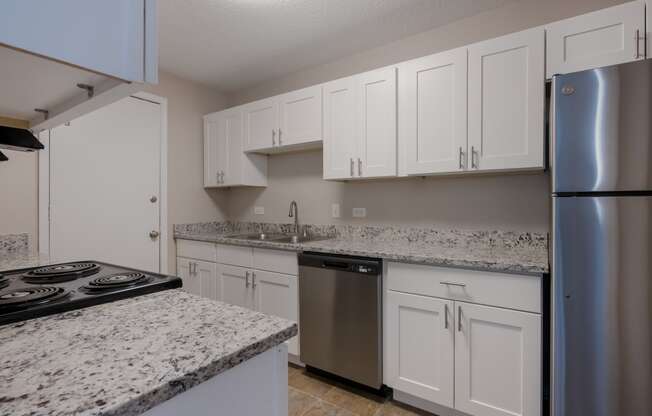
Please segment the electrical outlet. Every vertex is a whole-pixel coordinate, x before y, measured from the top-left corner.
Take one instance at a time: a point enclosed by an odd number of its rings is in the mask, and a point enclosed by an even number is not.
[[[254,214],[257,215],[264,215],[265,213],[265,211],[264,206],[255,206],[254,209]]]
[[[332,206],[332,218],[340,218],[340,204],[336,203],[333,203]]]
[[[366,216],[366,208],[353,208],[352,212],[352,216],[355,218],[365,218]]]

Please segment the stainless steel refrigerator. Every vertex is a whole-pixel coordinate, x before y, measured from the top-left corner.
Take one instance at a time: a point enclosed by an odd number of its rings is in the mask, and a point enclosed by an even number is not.
[[[551,151],[553,200],[552,311],[552,415],[557,416],[652,416],[652,59],[553,77],[552,89],[552,147]]]

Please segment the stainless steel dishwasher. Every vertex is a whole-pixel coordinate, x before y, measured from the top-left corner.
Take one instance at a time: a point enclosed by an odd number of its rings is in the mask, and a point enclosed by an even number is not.
[[[361,258],[310,253],[299,254],[299,298],[300,360],[307,365],[376,389],[381,389],[382,382],[382,261],[378,259]]]

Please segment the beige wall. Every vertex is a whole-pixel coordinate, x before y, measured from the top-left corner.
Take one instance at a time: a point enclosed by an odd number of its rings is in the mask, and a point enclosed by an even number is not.
[[[341,222],[354,223],[359,220],[351,218],[351,207],[367,207],[367,223],[434,224],[444,227],[481,228],[505,228],[519,230],[546,231],[549,225],[549,178],[548,174],[440,177],[434,178],[412,178],[350,183],[326,182],[322,180],[321,152],[269,156],[269,186],[265,189],[235,189],[230,191],[228,215],[233,219],[256,219],[277,222],[287,222],[288,203],[295,198],[299,203],[303,221],[321,223]],[[333,62],[305,70],[234,93],[229,98],[229,105],[235,105],[323,82],[521,30],[623,2],[619,0],[520,0],[490,11]],[[341,203],[342,218],[338,220],[331,219],[330,210],[333,202]],[[252,215],[255,204],[265,206],[265,215]]]
[[[290,201],[296,200],[299,206],[300,222],[305,223],[333,224],[358,223],[417,225],[430,224],[443,227],[458,227],[464,229],[504,229],[530,231],[546,231],[548,226],[549,204],[549,178],[546,174],[483,176],[473,175],[469,176],[389,179],[358,182],[339,182],[322,180],[322,151],[311,151],[293,154],[275,155],[270,159],[267,188],[246,189],[235,188],[228,191],[229,215],[230,219],[278,222],[292,222],[288,215]],[[355,207],[367,208],[367,219],[353,219],[351,210]],[[332,203],[340,203],[341,219],[334,219],[330,216]],[[254,215],[254,206],[264,206],[266,215]]]
[[[37,187],[38,159],[37,154],[3,150],[10,161],[0,163],[0,234],[28,233],[30,244],[37,244],[38,212],[38,196]]]
[[[176,268],[174,243],[172,237],[172,225],[176,223],[219,220],[224,218],[224,192],[203,190],[203,132],[202,115],[224,108],[226,100],[222,94],[207,87],[190,82],[166,73],[161,73],[159,85],[147,86],[147,92],[168,98],[168,193],[169,265],[171,273]],[[31,244],[37,245],[38,204],[37,203],[38,174],[37,155],[14,152],[7,152],[10,162],[0,163],[0,187],[2,202],[0,206],[0,234],[29,232]]]

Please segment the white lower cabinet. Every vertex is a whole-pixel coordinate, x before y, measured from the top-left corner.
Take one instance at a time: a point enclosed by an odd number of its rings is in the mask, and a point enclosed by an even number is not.
[[[182,280],[184,290],[190,293],[215,300],[219,299],[219,289],[217,283],[217,277],[216,264],[206,261],[177,257],[177,274]]]
[[[437,284],[437,277],[447,269],[433,268],[433,276],[411,276],[409,264],[388,268],[386,287],[399,286],[398,281],[412,280],[404,287],[414,293],[404,293],[390,289],[386,290],[385,319],[385,355],[386,383],[395,390],[434,405],[447,407],[474,416],[540,416],[542,400],[541,390],[542,352],[541,342],[542,322],[540,314],[425,295],[411,289],[418,278],[423,278],[423,288],[456,284],[461,291],[467,291],[467,283],[457,283],[455,270],[451,270],[450,280]],[[466,272],[482,275],[492,283],[492,273]],[[529,275],[522,279],[532,279]],[[494,278],[499,283],[501,278]]]
[[[536,314],[455,301],[458,323],[455,340],[455,408],[472,415],[484,416],[541,415],[541,316]]]
[[[222,295],[221,300],[227,303],[251,309],[254,309],[253,300],[253,294],[251,288],[250,276],[251,272],[248,268],[220,264],[218,274]]]
[[[392,387],[399,390],[438,404],[450,407],[454,406],[454,363],[452,358],[454,353],[454,333],[452,312],[453,302],[441,299],[389,291],[387,295],[387,354],[389,358],[386,369]]]

